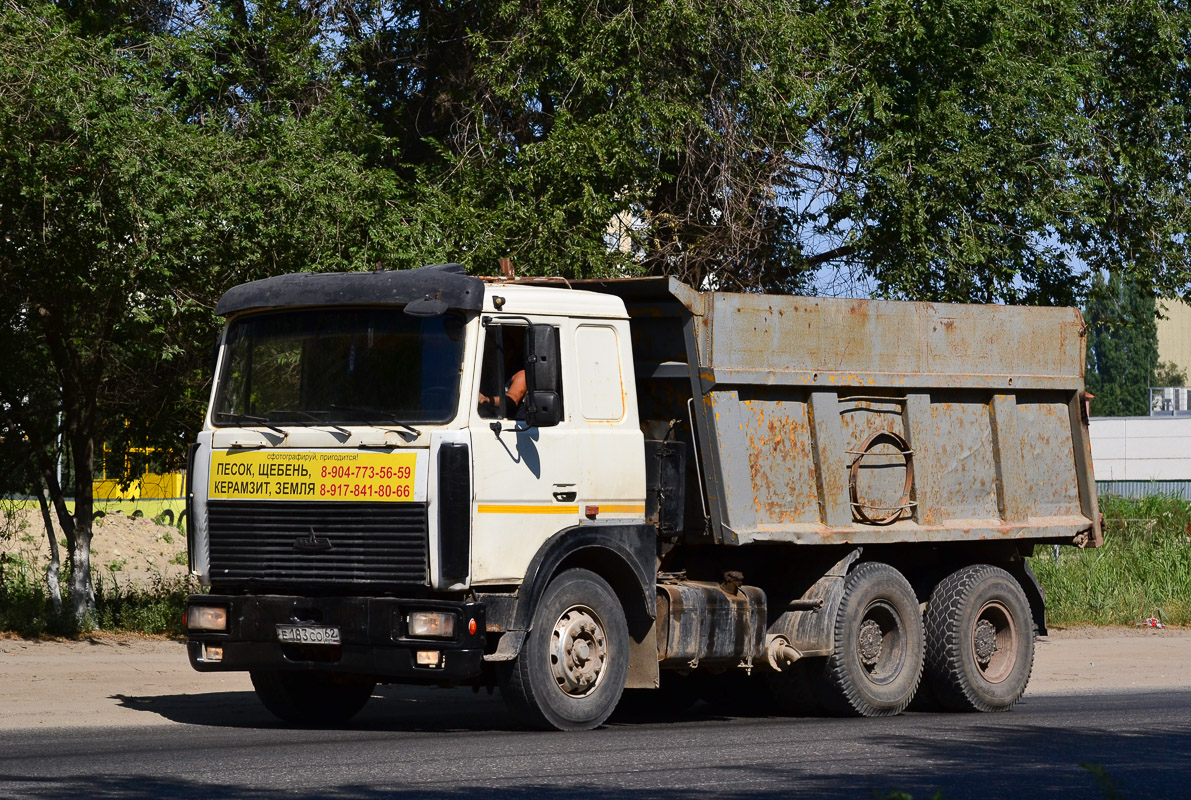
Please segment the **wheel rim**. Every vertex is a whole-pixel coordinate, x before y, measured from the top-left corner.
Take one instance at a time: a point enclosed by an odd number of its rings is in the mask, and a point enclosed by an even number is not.
[[[870,604],[862,617],[856,639],[856,659],[863,673],[870,682],[879,685],[887,684],[896,679],[904,663],[906,650],[906,633],[900,616],[894,607],[886,601],[881,600]]]
[[[991,683],[998,683],[1004,680],[1011,674],[1016,663],[1018,632],[1012,615],[1004,604],[998,601],[990,601],[982,606],[973,626],[971,641],[971,656],[982,678]]]
[[[566,610],[557,621],[552,632],[550,651],[550,665],[552,674],[560,690],[570,697],[583,697],[594,691],[600,684],[605,674],[608,657],[607,637],[602,622],[596,613],[586,606],[576,605]]]

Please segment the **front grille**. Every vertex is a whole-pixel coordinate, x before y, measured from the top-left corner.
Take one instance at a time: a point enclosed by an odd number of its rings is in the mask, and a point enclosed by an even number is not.
[[[211,580],[217,585],[240,584],[274,585],[395,584],[425,584],[427,580],[427,509],[425,503],[363,503],[235,501],[209,501],[208,509]]]

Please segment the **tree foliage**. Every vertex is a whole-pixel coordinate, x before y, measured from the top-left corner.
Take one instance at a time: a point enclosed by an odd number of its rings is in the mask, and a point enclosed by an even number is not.
[[[1148,415],[1150,399],[1147,390],[1154,384],[1156,370],[1159,364],[1155,299],[1146,286],[1140,286],[1128,278],[1115,274],[1106,281],[1099,274],[1094,277],[1097,291],[1085,311],[1085,320],[1088,327],[1087,390],[1095,396],[1091,411],[1098,416]]]
[[[391,0],[344,5],[325,22],[344,37],[343,70],[362,81],[369,115],[397,145],[391,165],[418,179],[418,202],[443,221],[449,248],[487,266],[506,254],[532,271],[575,276],[634,270],[677,274],[696,284],[806,291],[833,277],[891,296],[979,302],[1073,303],[1092,288],[1087,273],[1072,275],[1072,263],[1123,271],[1167,294],[1187,291],[1185,95],[1188,10],[1170,0],[1030,2],[951,0],[916,5],[900,0],[805,0],[783,4],[686,0],[662,4],[597,2],[578,7],[562,0],[484,4]],[[623,249],[607,252],[608,222],[619,214]]]
[[[227,108],[181,105],[194,96],[179,90],[179,63],[184,61],[200,75],[216,71],[198,63],[202,39],[146,39],[129,49],[126,35],[86,36],[52,6],[4,8],[0,18],[0,279],[4,286],[0,324],[8,332],[0,354],[0,402],[6,430],[28,443],[45,477],[60,432],[73,467],[75,506],[69,513],[62,488],[51,485],[73,563],[71,594],[75,616],[84,623],[93,610],[89,557],[95,453],[102,443],[163,445],[177,453],[200,419],[207,348],[197,344],[214,333],[213,302],[227,286],[278,271],[362,267],[377,262],[378,232],[390,227],[391,173],[365,167],[362,155],[342,147],[340,136],[356,118],[351,102],[339,102],[329,90],[303,113],[258,113],[259,103],[248,103],[232,118]],[[207,115],[221,113],[219,124],[206,124]]]
[[[1188,382],[1188,376],[1186,370],[1175,362],[1159,361],[1156,366],[1152,385],[1156,387],[1185,387]]]

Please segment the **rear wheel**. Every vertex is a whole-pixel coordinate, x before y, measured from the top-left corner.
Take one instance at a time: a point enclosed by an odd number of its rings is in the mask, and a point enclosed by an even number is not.
[[[823,698],[827,710],[842,714],[872,717],[900,714],[914,697],[921,677],[923,665],[923,624],[919,603],[912,588],[900,572],[885,563],[871,562],[860,565],[845,578],[844,591],[835,624],[835,651],[827,660],[824,671],[826,689]]]
[[[927,674],[939,703],[946,709],[960,711],[1000,711],[1010,709],[1024,693],[1032,670],[1034,650],[1034,627],[1028,601],[1019,583],[1006,570],[990,565],[974,565],[958,570],[939,583],[932,593],[925,616]]]
[[[529,633],[519,653],[503,677],[501,690],[511,711],[524,722],[535,727],[563,730],[589,730],[602,724],[615,709],[624,689],[628,671],[628,630],[623,610],[611,587],[596,574],[584,569],[571,569],[560,574],[552,580],[537,604]]]
[[[321,726],[341,724],[357,714],[368,701],[375,687],[375,682],[367,679],[330,673],[274,671],[251,671],[250,675],[256,694],[266,708],[280,719],[292,724]]]

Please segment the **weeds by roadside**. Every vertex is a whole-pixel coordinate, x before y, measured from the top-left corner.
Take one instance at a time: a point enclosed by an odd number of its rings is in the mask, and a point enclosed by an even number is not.
[[[153,634],[182,635],[184,631],[182,620],[186,596],[201,589],[192,577],[166,577],[156,574],[147,585],[120,585],[116,569],[110,565],[108,570],[93,569],[96,597],[96,628],[108,631]],[[48,595],[44,574],[40,566],[21,554],[0,553],[0,631],[14,632],[24,636],[52,635],[69,637],[83,633],[71,614],[67,602],[63,611],[55,611]],[[69,563],[63,563],[61,581],[62,587],[69,586]],[[7,531],[7,535],[23,535],[19,532]]]
[[[200,590],[197,582],[186,574],[185,529],[163,513],[158,524],[112,512],[99,524],[92,550],[92,573],[96,596],[96,613],[86,626],[79,626],[71,617],[69,599],[63,604],[67,612],[55,611],[49,595],[46,571],[49,556],[44,525],[41,516],[11,500],[0,499],[0,630],[28,636],[48,635],[73,636],[98,628],[106,631],[177,635],[183,633],[181,619],[187,594]],[[71,567],[63,540],[58,539],[63,555],[58,582],[64,595],[68,587]]]
[[[1187,529],[1191,521],[1191,502],[1162,495],[1135,499],[1106,495],[1100,497],[1100,507],[1106,521],[1105,545],[1092,551],[1061,547],[1056,558],[1053,549],[1039,547],[1030,562],[1046,592],[1048,622],[1053,625],[1132,625],[1152,616],[1169,625],[1191,625],[1191,543]]]
[[[96,587],[97,613],[97,628],[108,631],[119,631],[182,636],[185,631],[183,619],[187,596],[200,590],[198,584],[192,578],[170,579],[157,576],[149,587],[143,589],[133,588],[107,587],[106,581],[99,581]]]
[[[148,588],[122,587],[97,572],[95,577],[96,605],[96,628],[112,632],[132,632],[150,634],[182,635],[184,631],[182,620],[187,595],[200,590],[192,578],[156,578]],[[68,609],[56,613],[48,598],[42,578],[12,562],[0,564],[0,630],[14,632],[24,636],[52,635],[61,636],[75,636],[82,633]]]

